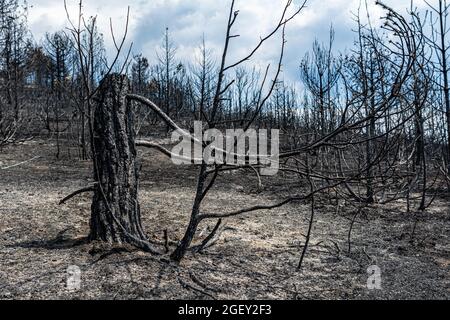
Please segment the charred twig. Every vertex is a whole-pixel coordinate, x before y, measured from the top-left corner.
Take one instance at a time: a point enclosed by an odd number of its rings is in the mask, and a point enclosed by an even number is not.
[[[199,246],[198,246],[191,249],[195,252],[201,252],[205,249],[212,246],[215,242],[216,241],[212,241],[215,236],[217,235],[216,239],[218,239],[219,234],[217,234],[218,231],[222,223],[222,219],[219,219],[216,225],[212,231],[202,242]]]
[[[169,252],[169,241],[168,232],[166,228],[164,231],[164,246],[166,254]]]
[[[98,184],[94,184],[94,185],[83,188],[76,191],[70,194],[60,201],[59,204],[60,205],[64,204],[69,200],[80,194],[90,192],[94,192],[97,185]]]
[[[178,280],[182,287],[189,290],[193,290],[193,291],[204,295],[214,300],[216,300],[216,298],[212,295],[201,289],[195,287],[189,284],[182,280],[183,279],[178,278]]]
[[[350,256],[351,250],[351,234],[355,223],[357,218],[361,212],[362,210],[362,208],[360,208],[355,214],[352,219],[351,222],[350,227],[349,229],[347,238],[348,242],[348,253]]]
[[[5,170],[20,166],[21,165],[28,163],[37,159],[41,158],[41,156],[38,156],[34,157],[30,159],[13,165],[1,168],[0,169],[1,170]]]
[[[175,160],[179,160],[184,162],[193,164],[197,163],[202,162],[202,159],[187,158],[173,153],[169,150],[158,144],[154,142],[141,140],[138,140],[134,143],[139,147],[143,147],[157,150],[169,158]]]

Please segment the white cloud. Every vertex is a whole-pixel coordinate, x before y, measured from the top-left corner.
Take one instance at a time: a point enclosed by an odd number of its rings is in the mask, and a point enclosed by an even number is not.
[[[129,40],[135,43],[134,48],[151,59],[155,59],[155,51],[160,43],[166,26],[170,28],[172,39],[177,45],[179,59],[190,60],[204,33],[209,47],[218,53],[223,48],[224,34],[230,1],[204,0],[151,0],[84,0],[84,10],[87,15],[98,15],[99,28],[105,35],[107,47],[113,48],[109,30],[109,17],[113,19],[117,35],[123,30],[128,5],[131,7]],[[352,43],[353,36],[351,29],[354,25],[352,14],[357,12],[360,3],[364,4],[364,0],[309,0],[307,7],[288,27],[287,34],[288,42],[285,59],[285,70],[289,79],[295,79],[297,72],[297,67],[301,58],[310,47],[315,37],[326,39],[329,27],[332,23],[336,30],[336,48],[343,49]],[[241,37],[232,40],[230,62],[241,57],[258,42],[260,36],[265,35],[277,23],[285,0],[236,0],[236,9],[240,9],[240,15],[233,30]],[[47,31],[51,32],[63,28],[67,23],[63,0],[29,0],[29,4],[33,6],[29,12],[30,26],[38,42]],[[253,62],[261,64],[274,63],[278,57],[280,41],[278,37],[267,44]],[[375,5],[373,0],[368,0],[372,20],[377,21],[382,13],[382,9]],[[385,2],[397,9],[402,9],[410,6],[410,0],[386,0]],[[76,18],[78,0],[67,0],[71,17]],[[422,0],[417,2],[418,7],[423,8],[426,4]],[[295,5],[299,5],[301,0],[294,0]]]

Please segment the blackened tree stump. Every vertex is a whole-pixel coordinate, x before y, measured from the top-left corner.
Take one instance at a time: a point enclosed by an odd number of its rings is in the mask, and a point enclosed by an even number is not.
[[[139,174],[139,166],[136,159],[136,155],[134,123],[134,114],[131,109],[131,104],[126,97],[129,91],[129,79],[125,76],[113,74],[106,77],[100,85],[96,98],[93,126],[93,149],[94,177],[96,182],[93,200],[91,208],[90,235],[90,240],[98,240],[113,243],[129,243],[133,244],[146,242],[146,237],[143,231],[138,198]]]

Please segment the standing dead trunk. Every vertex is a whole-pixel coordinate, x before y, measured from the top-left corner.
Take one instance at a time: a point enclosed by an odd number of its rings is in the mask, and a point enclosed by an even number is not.
[[[443,88],[445,108],[445,113],[447,133],[447,173],[450,174],[450,89],[448,73],[448,52],[449,48],[446,37],[448,34],[448,28],[446,31],[446,21],[448,14],[448,7],[446,1],[439,0],[439,6],[437,12],[439,17],[440,47],[437,46],[440,56],[441,71],[443,78]],[[448,187],[450,190],[450,183]]]
[[[94,132],[93,146],[94,176],[97,183],[91,208],[90,239],[105,241],[112,243],[135,243],[146,239],[142,228],[138,198],[138,181],[139,167],[136,160],[135,136],[131,106],[126,97],[129,90],[129,82],[126,76],[113,74],[105,78],[101,84],[96,99],[93,128]]]

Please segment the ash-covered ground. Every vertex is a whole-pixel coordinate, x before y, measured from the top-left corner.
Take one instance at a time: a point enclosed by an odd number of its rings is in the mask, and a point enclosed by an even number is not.
[[[352,231],[350,253],[348,246],[348,232],[356,208],[343,203],[341,209],[325,198],[319,199],[310,246],[301,272],[296,271],[308,225],[310,208],[308,204],[293,204],[268,212],[258,212],[226,220],[219,241],[201,253],[189,253],[179,266],[171,263],[167,256],[153,256],[128,246],[110,246],[99,243],[87,243],[91,201],[89,193],[82,195],[61,206],[57,203],[66,195],[92,182],[90,161],[78,161],[75,151],[64,147],[62,159],[55,160],[53,142],[38,140],[2,148],[0,157],[0,171],[0,299],[450,299],[450,207],[448,199],[436,199],[434,205],[423,214],[406,214],[406,204],[400,201],[386,206],[375,206],[365,209],[357,218]],[[175,166],[167,159],[154,151],[140,150],[139,156],[142,160],[140,198],[144,227],[151,240],[162,242],[165,229],[172,244],[180,239],[187,224],[196,186],[196,168]],[[264,187],[259,191],[257,180],[251,171],[223,174],[208,198],[204,210],[210,212],[225,212],[262,203],[269,204],[277,201],[299,186],[297,182],[278,177],[275,181],[263,181]],[[67,289],[68,269],[72,264],[81,268],[81,289],[73,291]],[[368,268],[374,264],[381,268],[381,290],[367,289]],[[201,225],[197,241],[215,226],[215,220]]]

